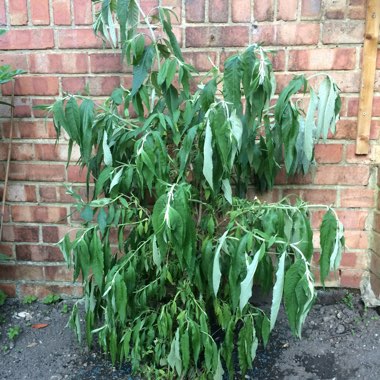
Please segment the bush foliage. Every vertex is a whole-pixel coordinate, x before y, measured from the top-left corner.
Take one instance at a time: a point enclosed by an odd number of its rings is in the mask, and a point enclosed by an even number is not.
[[[314,144],[334,130],[340,107],[339,91],[332,79],[326,75],[319,87],[315,89],[304,76],[294,77],[278,97],[274,96],[276,84],[269,55],[261,46],[253,45],[226,60],[223,74],[215,67],[203,78],[198,77],[195,68],[185,62],[171,26],[172,11],[167,8],[159,8],[146,17],[135,0],[103,0],[94,25],[95,31],[116,47],[116,21],[119,25],[123,57],[133,68],[132,88],[116,88],[103,105],[97,105],[91,98],[68,94],[49,107],[58,135],[63,127],[69,138],[69,150],[77,143],[81,154],[79,164],[88,171],[88,201],[70,189],[84,223],[73,240],[66,236],[58,243],[69,266],[74,268],[74,279],[82,278],[85,294],[85,336],[91,346],[94,334],[103,350],[110,353],[112,361],[129,361],[135,373],[144,373],[144,377],[204,379],[221,379],[225,371],[232,378],[237,366],[243,375],[252,367],[259,340],[266,344],[283,300],[291,329],[300,338],[302,325],[315,299],[314,278],[309,264],[314,253],[308,207],[301,199],[294,206],[286,199],[278,203],[269,204],[245,197],[252,183],[259,192],[271,189],[283,163],[288,176],[308,172],[314,159]],[[321,229],[320,273],[322,282],[339,264],[344,243],[343,228],[334,211],[326,205]],[[270,310],[264,310],[250,302],[255,296],[255,284],[273,295]],[[80,316],[76,305],[69,321],[80,337]],[[141,18],[147,27],[148,34],[139,31],[137,27]],[[307,110],[302,110],[299,98],[309,98]]]

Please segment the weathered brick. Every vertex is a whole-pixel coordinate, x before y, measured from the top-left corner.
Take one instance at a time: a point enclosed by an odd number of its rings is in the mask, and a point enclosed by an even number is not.
[[[345,21],[327,21],[323,24],[322,41],[325,44],[346,44],[363,43],[364,29],[364,22],[354,21],[347,22]]]
[[[205,20],[205,0],[189,0],[185,2],[186,7],[185,5],[186,21],[189,22],[201,22]]]
[[[34,163],[30,164],[22,163],[11,163],[10,167],[9,176],[9,180],[18,180],[41,181],[63,181],[65,178],[65,167],[64,163],[60,164],[40,164]]]
[[[30,65],[30,72],[33,73],[84,73],[88,72],[88,58],[87,54],[79,53],[74,53],[66,54],[68,53],[51,54],[39,53],[35,53],[30,55],[29,59]]]
[[[92,95],[97,96],[106,95],[110,95],[115,88],[120,86],[120,77],[118,76],[106,76],[104,77],[98,76],[94,77],[89,77],[88,80],[89,93]]]
[[[4,283],[0,283],[0,289],[4,292],[10,297],[15,297],[16,295],[16,285],[14,284]]]
[[[58,47],[61,48],[79,49],[98,48],[102,47],[102,43],[101,39],[96,37],[92,29],[90,28],[78,28],[76,29],[70,29],[58,30]]]
[[[122,63],[122,58],[120,53],[100,53],[96,54],[90,54],[90,63],[91,73],[119,73],[123,71],[127,71]],[[127,70],[131,72],[131,67]]]
[[[345,15],[346,4],[346,0],[325,0],[324,3],[324,9],[325,17],[328,19],[344,19]]]
[[[0,65],[9,65],[16,68],[24,70],[28,70],[27,54],[14,53],[10,53],[2,52],[0,56]]]
[[[364,271],[362,270],[345,269],[341,269],[340,272],[340,286],[350,288],[359,288],[360,284]]]
[[[54,47],[54,35],[52,29],[26,29],[28,30],[20,29],[12,29],[0,38],[0,49],[5,50],[11,50],[34,49],[46,49]]]
[[[194,66],[198,71],[202,72],[209,71],[212,67],[212,66],[211,62],[215,63],[216,61],[216,53],[211,51],[206,53],[204,52],[194,52],[184,53],[184,58],[186,62]]]
[[[180,0],[161,0],[162,7],[163,6],[168,7],[172,9],[173,12],[175,12],[176,16],[172,15],[171,17],[171,21],[173,25],[177,24],[181,24],[182,18],[182,1]]]
[[[15,222],[26,222],[49,223],[58,223],[62,224],[67,222],[67,212],[66,208],[62,207],[44,206],[35,206],[13,205],[12,208],[12,220]]]
[[[232,21],[235,22],[249,22],[251,19],[251,1],[243,0],[235,0],[231,3],[232,17]]]
[[[232,47],[241,46],[245,46],[248,42],[248,27],[242,26],[215,26],[211,27],[188,27],[186,30],[186,47],[219,47],[228,46]]]
[[[26,25],[28,21],[27,6],[27,1],[25,0],[11,0],[9,3],[9,9],[10,21],[11,25]]]
[[[296,20],[297,16],[297,10],[298,0],[278,0],[278,8],[277,19],[280,20],[289,21]]]
[[[50,23],[49,5],[49,1],[47,0],[29,0],[30,5],[31,17],[33,25],[49,25]]]
[[[324,204],[331,205],[336,203],[337,196],[337,192],[336,190],[328,189],[323,188],[323,189],[320,188],[316,189],[311,188],[307,189],[302,190],[302,199],[312,204]]]
[[[318,166],[314,182],[315,184],[326,185],[367,185],[369,178],[369,166],[358,165],[354,166]]]
[[[321,1],[323,0],[302,0],[301,13],[301,17],[303,18],[312,19],[316,19],[320,18],[321,14]]]
[[[209,21],[212,22],[227,22],[228,20],[228,5],[229,1],[227,0],[209,0]]]
[[[14,161],[26,161],[33,160],[34,158],[34,149],[33,144],[28,143],[26,144],[13,143],[11,147],[11,160]],[[2,160],[6,160],[8,152],[8,144],[6,143],[0,143],[0,159]]]
[[[0,242],[0,253],[9,257],[10,258],[14,258],[14,254],[13,245],[12,243],[8,243]]]
[[[275,45],[276,43],[276,25],[268,24],[263,24],[265,25],[260,24],[258,25],[254,24],[251,30],[252,40],[252,42],[257,43],[259,43],[263,45]]]
[[[355,68],[356,60],[356,48],[336,48],[334,49],[324,49],[302,50],[293,50],[289,52],[289,59],[288,66],[289,70],[301,71],[302,70],[351,70]]]
[[[55,246],[49,245],[40,245],[20,244],[16,246],[16,257],[18,261],[23,261],[46,262],[60,262],[64,260],[61,252],[59,248]]]
[[[77,25],[88,25],[92,24],[93,19],[92,12],[92,5],[91,0],[74,0],[73,5],[74,19],[74,23]]]
[[[288,23],[282,24],[277,25],[277,43],[281,45],[287,45],[285,46],[294,45],[313,45],[317,44],[319,40],[320,28],[319,23],[312,23],[295,24]]]
[[[62,161],[66,162],[68,158],[68,145],[64,144],[35,144],[35,154],[36,160],[43,161]],[[74,146],[71,155],[70,160],[76,162],[80,157],[79,148],[76,146]]]
[[[53,9],[54,23],[56,25],[70,25],[71,23],[71,15],[70,2],[66,0],[53,0],[52,5]]]
[[[15,95],[58,95],[59,89],[58,78],[56,77],[44,76],[46,77],[24,76],[20,76],[15,79],[14,91]],[[12,88],[10,82],[3,86],[3,95],[10,95],[12,92]]]
[[[60,225],[62,226],[42,226],[42,238],[44,243],[56,243],[63,238],[66,234],[70,232],[73,234],[73,230],[66,226]]]
[[[353,187],[349,188],[341,189],[340,194],[340,203],[341,207],[363,207],[370,208],[374,207],[375,201],[375,193],[373,189],[369,189],[364,187]]]
[[[36,108],[35,107],[43,105],[50,105],[55,102],[56,99],[54,97],[50,98],[49,98],[45,96],[41,98],[31,98],[32,102],[33,112],[33,116],[36,118],[44,118],[46,121],[47,114],[48,113],[44,110]]]
[[[324,163],[338,163],[342,161],[343,147],[341,144],[318,144],[315,148],[315,158],[317,162],[321,164]]]
[[[269,0],[265,1],[254,1],[254,17],[255,21],[272,21],[274,18],[274,1],[272,0]]]
[[[5,0],[0,0],[0,25],[6,25],[7,23],[7,17],[5,5]]]
[[[63,78],[62,79],[62,87],[63,91],[68,92],[74,94],[81,93],[84,89],[86,85],[86,78],[82,77],[65,77]]]
[[[66,266],[61,265],[59,266],[45,266],[44,269],[44,279],[47,281],[64,281],[68,282],[73,280],[73,275],[72,271],[67,268]]]
[[[7,201],[14,202],[35,202],[36,200],[36,187],[33,185],[26,185],[15,183],[10,183],[8,184],[7,193],[7,198],[6,196]],[[3,188],[0,188],[0,192],[2,198],[3,195]]]
[[[9,225],[5,224],[3,228],[3,241],[8,242],[39,242],[39,227],[35,226],[31,226]]]

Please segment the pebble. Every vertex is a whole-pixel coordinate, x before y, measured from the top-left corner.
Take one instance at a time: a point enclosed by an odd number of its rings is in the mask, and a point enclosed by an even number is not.
[[[342,319],[343,318],[343,314],[340,312],[338,312],[336,316],[337,316],[338,319]]]
[[[61,380],[62,378],[62,376],[58,375],[54,375],[50,377],[50,380]]]
[[[340,334],[344,333],[346,329],[345,329],[344,325],[340,324],[337,326],[336,333]]]

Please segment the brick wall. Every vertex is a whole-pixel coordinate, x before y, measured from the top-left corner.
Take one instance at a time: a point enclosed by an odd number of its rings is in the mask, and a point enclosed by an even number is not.
[[[75,166],[65,167],[67,140],[55,147],[54,131],[51,121],[45,122],[40,111],[33,109],[35,105],[50,102],[64,91],[77,92],[87,87],[91,95],[100,99],[109,94],[116,85],[130,83],[130,69],[120,64],[120,52],[101,47],[101,41],[94,36],[91,27],[93,12],[90,0],[0,0],[0,23],[11,30],[0,38],[0,64],[11,64],[28,72],[15,81],[15,120],[3,241],[0,248],[13,261],[0,267],[0,286],[11,294],[23,295],[29,293],[42,295],[52,291],[67,294],[78,294],[81,289],[71,283],[71,275],[64,267],[60,253],[54,245],[75,221],[70,214],[70,198],[65,194],[64,183],[75,182],[77,187],[83,186],[83,176]],[[264,197],[268,200],[276,200],[288,194],[296,194],[313,203],[334,204],[346,228],[347,249],[337,276],[331,278],[330,285],[339,286],[358,287],[362,275],[369,263],[368,254],[372,228],[372,217],[376,194],[375,166],[380,160],[380,152],[377,143],[380,126],[380,59],[378,65],[374,106],[374,116],[371,129],[371,153],[367,156],[354,156],[365,11],[365,0],[190,0],[161,0],[162,4],[176,7],[179,21],[175,21],[175,31],[185,52],[185,57],[201,71],[207,71],[211,66],[207,56],[217,65],[221,65],[226,56],[252,43],[261,42],[277,52],[274,63],[280,90],[293,74],[323,70],[334,77],[342,91],[343,108],[336,136],[316,149],[316,156],[319,166],[305,178],[286,179],[284,175],[279,176],[275,190]],[[1,105],[0,177],[4,179],[6,155],[10,128],[9,109]],[[10,101],[12,86],[2,86],[3,99]],[[159,0],[143,0],[142,4],[146,10],[157,5]],[[320,222],[321,212],[314,212],[311,219],[315,226]],[[78,157],[74,151],[73,160]]]

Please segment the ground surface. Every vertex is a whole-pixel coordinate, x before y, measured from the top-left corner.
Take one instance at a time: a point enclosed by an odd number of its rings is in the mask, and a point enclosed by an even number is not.
[[[317,303],[305,323],[302,341],[291,336],[282,310],[280,314],[280,318],[266,350],[260,349],[254,364],[256,369],[246,378],[263,380],[276,379],[380,379],[380,318],[377,309],[365,309],[358,295],[335,290],[326,292],[320,291]],[[15,300],[7,300],[5,305],[0,306],[0,379],[59,380],[65,379],[86,380],[132,379],[126,366],[116,370],[103,355],[97,352],[89,352],[86,348],[79,346],[72,331],[65,327],[68,319],[63,302],[48,306],[38,302],[29,305],[25,305]],[[11,342],[8,336],[9,328],[21,326],[21,333]],[[46,328],[36,328],[35,324],[47,324]]]

